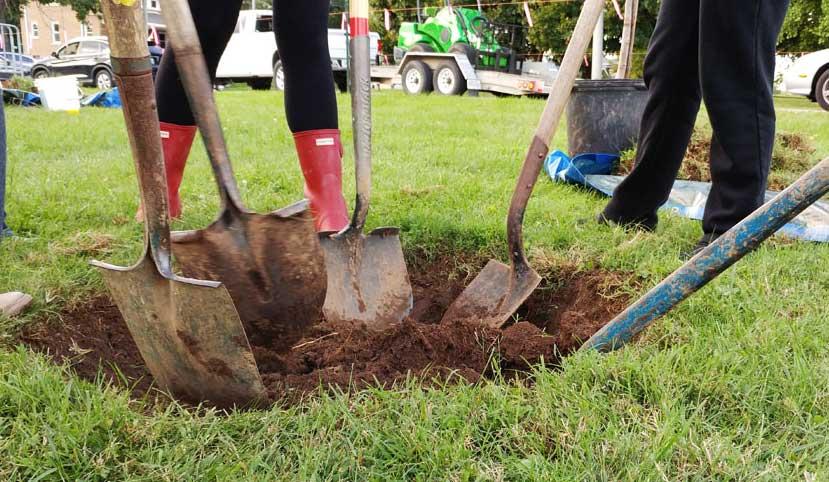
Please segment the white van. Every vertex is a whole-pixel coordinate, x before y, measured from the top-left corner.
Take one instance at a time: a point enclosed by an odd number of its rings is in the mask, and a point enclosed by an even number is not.
[[[247,82],[253,89],[268,89],[272,86],[278,90],[284,90],[284,76],[273,30],[273,18],[271,10],[243,10],[240,14],[233,34],[218,65],[217,81]],[[340,29],[329,29],[328,34],[329,50],[335,79],[339,87],[344,90],[347,65],[347,31]],[[378,33],[371,32],[372,59],[376,62],[380,38]]]

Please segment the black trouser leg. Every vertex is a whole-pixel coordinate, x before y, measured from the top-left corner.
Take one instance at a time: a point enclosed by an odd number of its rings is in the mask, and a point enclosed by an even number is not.
[[[241,0],[190,0],[189,3],[211,79],[215,79],[218,64],[235,27],[241,6]],[[160,121],[180,125],[195,125],[195,121],[175,64],[174,46],[166,49],[156,76],[156,96]]]
[[[293,133],[313,130],[338,128],[337,107],[328,42],[328,26],[329,0],[275,0],[273,6],[276,35],[279,53],[285,73],[285,106],[288,125]]]
[[[700,13],[700,78],[703,95],[713,130],[713,136],[710,156],[712,187],[706,207],[703,223],[703,232],[717,234],[725,232],[763,204],[775,135],[775,115],[772,93],[777,39],[789,4],[788,0],[701,0]]]
[[[617,188],[612,199],[603,213],[606,218],[621,224],[636,223],[655,225],[657,218],[656,210],[667,200],[689,143],[701,101],[698,67],[699,12],[700,0],[663,0],[656,26],[645,62],[645,81],[648,87],[649,96],[641,123],[635,168]]]

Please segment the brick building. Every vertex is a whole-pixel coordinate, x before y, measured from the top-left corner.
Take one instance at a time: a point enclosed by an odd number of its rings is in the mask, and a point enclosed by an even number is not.
[[[32,1],[22,8],[20,19],[20,27],[23,47],[25,53],[37,57],[47,57],[64,43],[73,38],[106,34],[102,18],[96,15],[88,15],[84,22],[78,20],[75,13],[70,7],[52,3]],[[161,17],[159,0],[146,0],[148,26],[154,27],[163,32],[163,21]]]

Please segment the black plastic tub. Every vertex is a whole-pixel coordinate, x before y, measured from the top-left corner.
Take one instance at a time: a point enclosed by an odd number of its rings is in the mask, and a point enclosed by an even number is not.
[[[640,122],[647,98],[647,89],[643,80],[577,80],[574,86],[567,110],[568,136],[568,149],[571,157],[585,153],[600,153],[617,155],[635,146],[638,139]]]

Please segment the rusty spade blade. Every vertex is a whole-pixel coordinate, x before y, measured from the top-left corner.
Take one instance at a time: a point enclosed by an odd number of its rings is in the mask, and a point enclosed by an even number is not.
[[[541,278],[531,267],[525,255],[523,241],[523,220],[525,211],[545,158],[549,151],[548,142],[554,135],[570,94],[583,57],[604,4],[604,0],[586,0],[540,121],[522,168],[512,199],[507,220],[507,233],[510,252],[511,266],[492,260],[452,304],[444,315],[442,322],[478,321],[492,328],[501,328],[539,285]]]
[[[368,211],[371,187],[371,109],[370,50],[368,31],[368,18],[369,8],[367,0],[357,0],[350,3],[352,78],[352,99],[357,187],[357,196],[354,215],[350,224],[343,232],[321,238],[328,277],[328,289],[324,307],[325,318],[333,321],[363,321],[369,329],[378,330],[403,319],[412,309],[412,291],[399,238],[399,230],[395,228],[380,228],[365,236],[363,230]]]
[[[216,106],[212,94],[212,85],[187,0],[168,0],[165,4],[164,14],[170,28],[169,33],[179,71],[207,151],[218,186],[222,202],[222,210],[217,220],[205,229],[173,234],[173,248],[176,259],[187,276],[218,280],[226,286],[236,305],[244,325],[269,339],[277,338],[286,343],[300,338],[307,327],[320,318],[326,290],[326,279],[324,259],[307,203],[301,202],[270,214],[257,214],[249,211],[243,206],[228,156]]]
[[[98,267],[149,369],[161,387],[177,397],[194,402],[207,401],[219,407],[253,405],[265,399],[265,391],[241,322],[227,290],[219,283],[178,277],[172,272],[171,264],[166,183],[150,60],[143,30],[143,16],[139,4],[123,5],[114,0],[103,0],[102,7],[109,30],[113,69],[120,88],[133,156],[136,164],[145,218],[145,250],[141,260],[130,269],[92,261]]]

